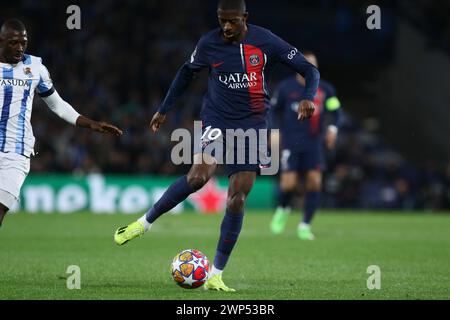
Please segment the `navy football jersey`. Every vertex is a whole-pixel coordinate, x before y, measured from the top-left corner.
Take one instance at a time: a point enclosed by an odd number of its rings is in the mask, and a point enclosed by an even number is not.
[[[319,80],[319,73],[315,67],[307,61],[297,49],[266,29],[255,25],[248,24],[248,31],[244,39],[239,43],[228,42],[222,38],[220,28],[213,30],[201,37],[194,51],[189,59],[178,72],[162,104],[158,111],[164,115],[184,91],[195,73],[203,69],[209,69],[208,91],[204,97],[201,114],[201,119],[209,124],[221,128],[246,128],[266,126],[266,116],[270,106],[267,78],[274,65],[280,62],[290,67],[295,71],[305,76],[307,83],[307,88],[303,91],[302,98],[312,100],[315,95]]]
[[[271,113],[271,127],[280,129],[282,144],[283,149],[298,149],[311,143],[321,142],[325,132],[325,117],[326,113],[330,113],[332,120],[331,124],[339,126],[341,115],[340,103],[336,95],[334,87],[330,84],[321,79],[316,94],[313,100],[316,107],[313,116],[309,119],[302,121],[298,121],[298,112],[299,102],[305,91],[305,87],[297,81],[296,76],[292,76],[280,83],[275,90],[273,97],[271,101],[272,106]]]

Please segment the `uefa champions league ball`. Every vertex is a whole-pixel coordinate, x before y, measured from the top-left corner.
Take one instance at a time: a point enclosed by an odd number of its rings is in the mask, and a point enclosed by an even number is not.
[[[201,252],[197,250],[192,249],[188,249],[182,251],[173,258],[171,269],[172,277],[177,284],[183,288],[190,289],[194,289],[200,287],[205,283],[208,278],[209,270],[209,261],[205,255]]]

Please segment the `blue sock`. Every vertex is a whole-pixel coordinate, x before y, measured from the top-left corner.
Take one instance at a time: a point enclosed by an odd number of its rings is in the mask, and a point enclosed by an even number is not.
[[[177,205],[183,201],[192,193],[196,191],[188,184],[187,180],[187,176],[183,176],[170,185],[169,187],[162,196],[146,214],[146,218],[149,223],[152,223],[163,214],[169,211]]]
[[[292,200],[294,195],[294,192],[292,191],[282,191],[280,188],[279,192],[278,203],[282,208],[286,208],[291,207]]]
[[[232,213],[227,209],[224,217],[221,224],[221,232],[218,244],[214,261],[214,266],[218,269],[223,270],[227,263],[231,253],[239,236],[242,227],[243,221],[244,212],[238,213]]]
[[[307,192],[305,197],[304,210],[304,217],[303,222],[306,224],[310,224],[314,215],[315,212],[319,205],[320,201],[320,192]]]

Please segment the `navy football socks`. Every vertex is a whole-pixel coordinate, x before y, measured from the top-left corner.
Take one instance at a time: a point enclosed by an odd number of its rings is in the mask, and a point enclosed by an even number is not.
[[[282,191],[280,188],[279,193],[279,201],[278,199],[279,204],[282,208],[286,208],[291,207],[292,203],[293,195],[294,197],[294,192],[292,191]]]
[[[305,196],[304,209],[304,217],[303,222],[306,224],[310,224],[312,220],[313,216],[319,205],[320,201],[320,192],[307,192]]]
[[[149,223],[153,223],[157,219],[163,214],[171,210],[177,205],[183,201],[192,193],[196,191],[188,184],[186,175],[177,180],[167,189],[163,195],[146,214],[146,219]]]
[[[216,254],[214,261],[214,266],[218,269],[223,270],[227,263],[231,253],[239,236],[242,226],[244,213],[232,213],[227,209],[221,224],[221,231],[220,236],[217,247]]]

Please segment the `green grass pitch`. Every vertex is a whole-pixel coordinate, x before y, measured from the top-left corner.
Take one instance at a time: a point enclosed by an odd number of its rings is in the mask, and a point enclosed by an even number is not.
[[[89,213],[64,214],[30,214],[20,213],[7,216],[0,230],[0,299],[168,299],[172,300],[201,299],[257,299],[280,300],[319,299],[450,299],[450,214],[434,214],[420,213],[320,211],[314,222],[315,241],[307,242],[297,240],[295,230],[301,215],[291,215],[285,234],[278,236],[271,235],[268,228],[272,212],[246,212],[242,233],[223,276],[226,284],[236,289],[236,293],[211,292],[200,289],[188,290],[177,287],[168,270],[172,259],[181,249],[194,248],[203,251],[212,263],[222,215],[204,215],[188,212],[178,215],[167,214],[158,220],[149,233],[121,247],[114,245],[112,237],[115,229],[136,219],[138,215],[97,215]],[[66,286],[67,269],[68,265],[78,265],[81,270],[81,290],[69,290]],[[367,285],[369,265],[378,265],[381,270],[381,289],[368,290]]]

